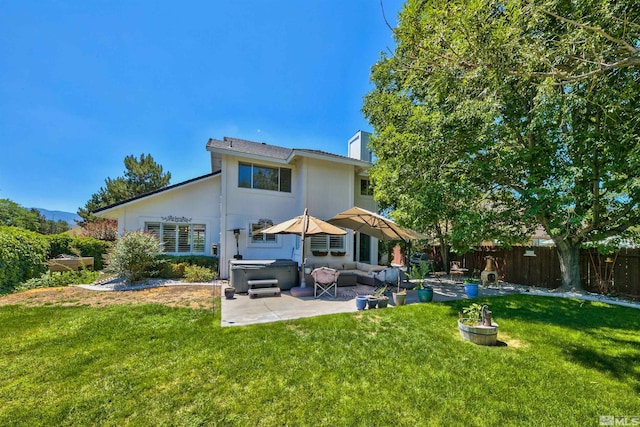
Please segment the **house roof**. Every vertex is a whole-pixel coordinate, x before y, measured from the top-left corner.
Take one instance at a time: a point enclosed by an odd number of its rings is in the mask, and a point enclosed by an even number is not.
[[[208,151],[217,151],[230,152],[240,154],[249,154],[281,160],[286,160],[291,156],[293,149],[276,146],[264,143],[256,142],[235,138],[225,136],[222,141],[213,139],[210,138],[206,146]]]
[[[287,148],[273,145],[262,142],[256,142],[224,136],[223,140],[209,139],[206,147],[208,151],[219,153],[232,154],[243,157],[260,158],[269,159],[276,162],[288,163],[298,156],[311,157],[353,164],[362,167],[370,165],[370,162],[352,158],[319,150],[294,148]]]
[[[94,215],[99,213],[103,214],[117,207],[142,199],[149,197],[153,195],[173,190],[177,188],[182,187],[212,177],[219,175],[221,171],[217,171],[194,178],[159,189],[119,202],[115,203],[93,211]]]

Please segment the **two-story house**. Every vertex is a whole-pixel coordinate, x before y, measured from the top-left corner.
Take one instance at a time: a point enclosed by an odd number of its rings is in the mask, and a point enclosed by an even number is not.
[[[348,157],[317,150],[288,148],[227,137],[220,140],[210,139],[205,146],[211,157],[211,173],[103,208],[95,212],[98,216],[117,220],[120,235],[126,230],[147,230],[158,235],[167,254],[198,254],[219,256],[220,277],[228,278],[228,261],[239,254],[245,259],[285,259],[300,260],[301,239],[294,235],[253,235],[254,231],[300,215],[307,207],[310,215],[326,220],[355,205],[376,212],[376,206],[369,182],[368,172],[372,161],[368,147],[369,133],[359,131],[349,141]],[[305,254],[310,262],[323,261],[339,262],[352,260],[377,263],[378,246],[376,240],[360,233],[350,233],[345,236],[320,236],[305,240]],[[314,259],[313,252],[324,252],[332,259]]]

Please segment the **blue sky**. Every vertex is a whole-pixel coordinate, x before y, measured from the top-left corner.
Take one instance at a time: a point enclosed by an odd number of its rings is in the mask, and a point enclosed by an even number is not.
[[[347,140],[358,130],[371,130],[361,112],[363,96],[371,89],[368,73],[382,52],[395,47],[392,35],[383,19],[379,0],[300,0],[188,1],[184,2],[99,0],[58,1],[0,0],[0,198],[8,198],[23,206],[75,212],[110,178],[123,175],[125,155],[147,153],[172,174],[172,184],[211,172],[206,140],[231,136],[293,148],[313,148],[347,155]],[[383,0],[387,20],[395,26],[402,1]]]

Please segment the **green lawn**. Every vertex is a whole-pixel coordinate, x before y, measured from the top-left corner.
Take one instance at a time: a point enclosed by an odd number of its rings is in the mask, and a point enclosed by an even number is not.
[[[7,306],[0,309],[0,425],[308,425],[347,426],[484,425],[578,426],[598,425],[600,415],[640,415],[640,310],[581,301],[518,295],[484,300],[489,303],[500,328],[498,337],[506,346],[479,347],[460,339],[455,322],[464,301],[423,304],[244,327],[220,328],[220,313],[152,305],[99,307],[37,307]]]

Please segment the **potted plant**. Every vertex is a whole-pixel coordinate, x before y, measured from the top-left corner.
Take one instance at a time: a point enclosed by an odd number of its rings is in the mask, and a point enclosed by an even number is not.
[[[417,290],[418,298],[420,302],[428,302],[432,301],[433,297],[433,289],[431,286],[425,285],[426,278],[430,270],[429,265],[425,263],[422,263],[417,266],[413,267],[410,271],[410,278],[416,283],[415,289]]]
[[[479,280],[474,278],[468,278],[464,280],[464,286],[465,294],[470,298],[475,298],[478,294],[478,292]]]
[[[463,308],[463,312],[459,314],[458,327],[462,338],[479,345],[496,345],[497,341],[497,334],[498,324],[492,321],[492,312],[488,310],[488,305],[482,305],[474,303],[467,307]]]
[[[376,291],[374,294],[378,301],[378,308],[386,308],[388,304],[388,298],[385,294],[386,290],[387,290],[386,286],[384,286]]]
[[[374,295],[369,295],[367,298],[367,304],[369,309],[373,309],[377,307],[378,302],[378,298]]]
[[[397,290],[394,292],[392,292],[393,301],[395,306],[398,306],[405,305],[406,301],[406,289],[402,289],[400,288],[401,276],[401,272],[398,268],[397,271],[397,275],[396,279],[397,283]]]
[[[226,287],[224,290],[225,298],[228,299],[233,299],[235,294],[236,289],[233,287]]]
[[[367,295],[357,295],[355,299],[356,305],[357,310],[363,310],[366,308],[368,297]]]

